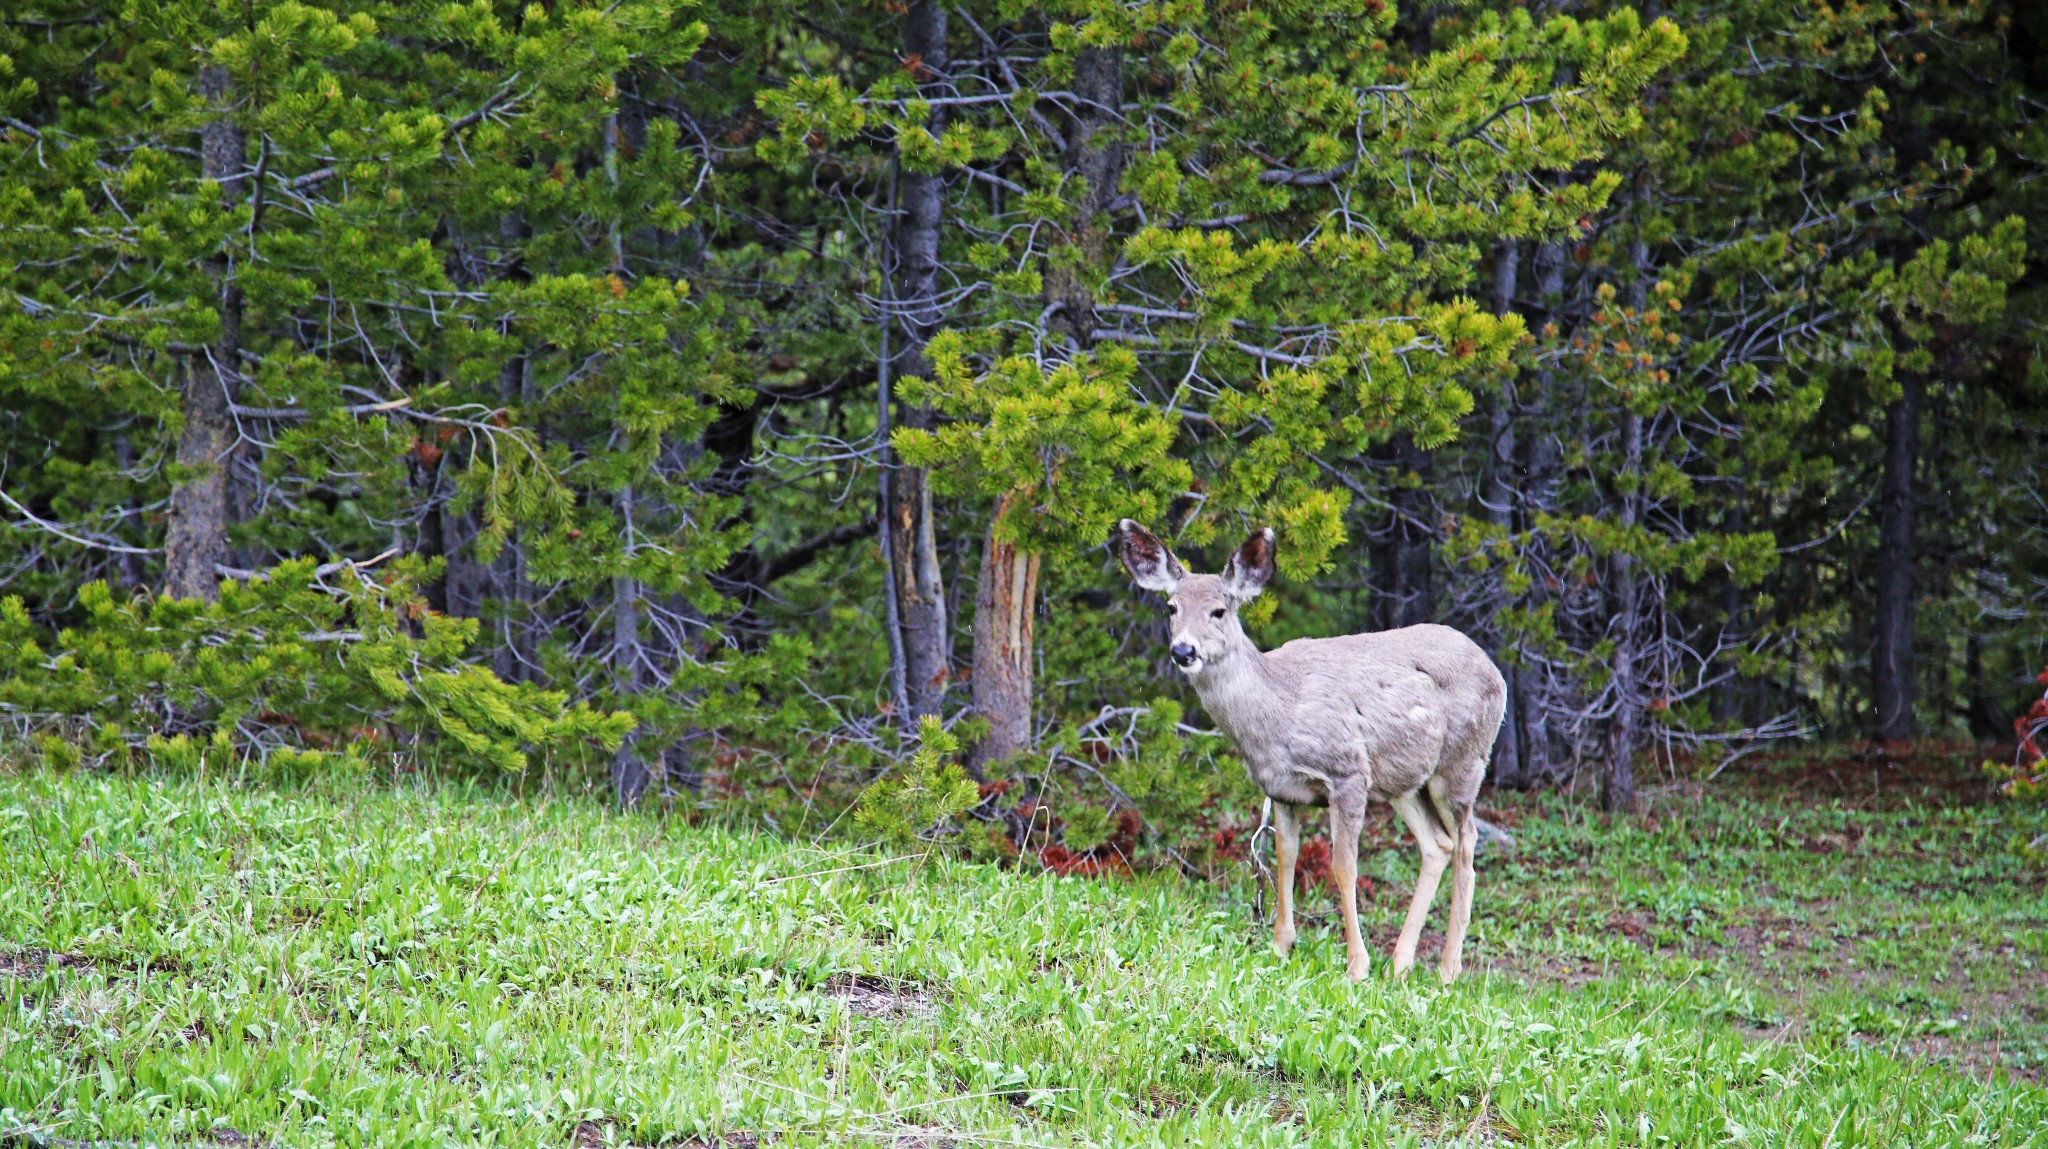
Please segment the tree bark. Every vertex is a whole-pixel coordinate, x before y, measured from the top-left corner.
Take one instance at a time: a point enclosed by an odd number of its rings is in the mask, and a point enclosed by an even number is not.
[[[1919,450],[1919,420],[1924,384],[1916,373],[1900,372],[1901,395],[1886,410],[1884,465],[1878,554],[1873,672],[1874,736],[1882,742],[1911,738],[1916,732],[1914,717],[1915,688],[1914,663],[1915,505],[1914,476]]]
[[[641,584],[623,570],[613,578],[613,632],[612,659],[615,687],[622,697],[636,696],[643,690],[640,608]],[[636,746],[636,739],[629,735],[615,752],[611,773],[616,797],[621,809],[637,805],[648,788],[651,773]],[[616,503],[622,522],[622,558],[631,558],[634,529],[634,491],[628,484],[617,494]]]
[[[139,547],[145,545],[146,537],[141,507],[132,496],[124,501],[121,517],[124,539],[130,546]],[[143,585],[145,577],[142,555],[126,551],[117,557],[123,589],[131,593]],[[125,432],[116,436],[114,443],[116,463],[124,479],[133,472],[135,462],[132,441]]]
[[[1432,565],[1433,531],[1430,524],[1433,517],[1429,488],[1433,468],[1430,453],[1417,447],[1411,437],[1404,436],[1380,453],[1396,475],[1386,527],[1371,550],[1375,577],[1374,622],[1376,630],[1390,630],[1434,621]],[[1409,474],[1418,476],[1413,483],[1406,479]]]
[[[1966,640],[1965,671],[1968,692],[1964,715],[1972,735],[1983,741],[1994,741],[2006,737],[2011,729],[2010,711],[2018,708],[2001,703],[1994,695],[1992,685],[1987,681],[1983,660],[1983,636],[1973,632]]]
[[[1615,616],[1613,627],[1615,647],[1611,666],[1615,708],[1608,732],[1607,760],[1601,790],[1602,807],[1608,811],[1631,812],[1636,808],[1637,791],[1633,767],[1641,710],[1638,658],[1638,576],[1635,557],[1624,551],[1611,556]],[[1643,432],[1641,416],[1632,410],[1623,413],[1621,431],[1623,451],[1622,472],[1626,483],[1616,524],[1627,532],[1638,522],[1641,496],[1635,485],[1641,474]]]
[[[450,609],[450,582],[446,515],[443,502],[439,497],[440,466],[437,458],[433,463],[421,459],[412,465],[412,477],[415,488],[422,492],[423,507],[418,524],[414,551],[425,558],[443,558],[443,574],[430,581],[421,589],[429,610],[446,615]]]
[[[1714,689],[1710,705],[1710,715],[1715,722],[1726,725],[1735,725],[1745,719],[1743,703],[1748,684],[1746,679],[1734,672]],[[1726,576],[1722,588],[1721,627],[1724,638],[1739,635],[1745,597],[1744,591],[1731,574]],[[1744,500],[1746,493],[1742,487],[1737,487],[1730,498],[1725,529],[1732,535],[1744,532],[1746,520]]]
[[[951,643],[929,473],[921,467],[894,466],[887,473],[886,515],[897,622],[901,635],[902,675],[910,719],[940,714],[951,675]],[[892,368],[894,377],[927,376],[931,370],[925,349],[945,318],[941,294],[939,250],[944,211],[942,174],[903,170],[898,177],[898,201],[892,248],[896,262],[890,305],[902,337]],[[920,93],[938,97],[946,86],[948,12],[937,0],[916,0],[905,17],[904,57],[916,60]],[[899,426],[929,428],[934,417],[928,407],[905,407],[897,417]],[[928,130],[943,131],[942,109],[934,109]]]
[[[975,746],[971,758],[976,766],[999,761],[1030,747],[1033,737],[1032,721],[1035,599],[1041,556],[996,539],[993,525],[1015,501],[1015,495],[999,498],[984,547],[976,604],[972,682],[975,711],[990,725],[987,735]]]
[[[1074,103],[1066,115],[1063,165],[1066,178],[1079,184],[1080,193],[1067,244],[1046,261],[1043,281],[1048,318],[1046,335],[1066,355],[1084,354],[1093,343],[1096,302],[1088,273],[1105,265],[1109,242],[1109,207],[1115,196],[1123,162],[1122,146],[1108,136],[1120,119],[1123,73],[1120,50],[1086,47],[1075,54]],[[1034,611],[1041,556],[997,540],[994,526],[1021,494],[1012,491],[998,498],[985,539],[975,614],[972,686],[974,712],[989,724],[989,734],[969,755],[976,768],[1028,749],[1033,740]]]
[[[1515,453],[1514,395],[1511,381],[1503,383],[1488,412],[1488,444],[1483,491],[1484,512],[1490,525],[1504,534],[1512,532],[1515,497],[1513,472]],[[1493,617],[1485,621],[1495,636],[1494,655],[1508,686],[1507,713],[1494,745],[1492,772],[1496,787],[1518,788],[1526,784],[1522,762],[1520,731],[1519,669],[1511,657],[1511,643],[1500,631],[1499,615],[1511,605],[1504,578],[1496,576],[1488,605]],[[1493,312],[1503,317],[1513,312],[1520,252],[1517,240],[1504,238],[1496,247],[1492,291]]]
[[[1633,764],[1644,708],[1641,685],[1640,582],[1636,557],[1624,549],[1611,555],[1611,580],[1616,609],[1613,628],[1614,652],[1611,668],[1616,702],[1608,733],[1607,760],[1601,792],[1603,808],[1610,811],[1633,812],[1638,800]],[[1625,405],[1621,417],[1620,436],[1622,449],[1619,515],[1616,522],[1626,536],[1644,517],[1644,495],[1641,485],[1645,432],[1641,413]],[[1637,315],[1646,310],[1651,267],[1647,244],[1641,235],[1641,218],[1647,212],[1645,195],[1637,192],[1637,235],[1630,247],[1635,277],[1628,289],[1628,301]]]
[[[1073,88],[1075,104],[1065,117],[1066,144],[1063,161],[1066,177],[1082,186],[1070,237],[1071,245],[1048,262],[1044,278],[1046,301],[1051,313],[1048,332],[1074,352],[1086,351],[1093,343],[1096,302],[1087,272],[1102,268],[1108,244],[1108,207],[1115,197],[1124,159],[1121,145],[1103,135],[1114,130],[1119,120],[1124,76],[1120,49],[1083,47],[1075,56]]]
[[[1527,529],[1533,516],[1554,509],[1556,479],[1562,463],[1554,424],[1557,404],[1554,374],[1547,369],[1538,369],[1524,404],[1523,431],[1516,444],[1523,481],[1517,499]],[[1512,707],[1520,721],[1519,735],[1525,784],[1540,784],[1553,780],[1558,772],[1558,755],[1551,722],[1552,684],[1548,669],[1539,664],[1523,667],[1513,683],[1518,692]],[[1543,243],[1531,253],[1531,266],[1537,302],[1529,318],[1534,326],[1538,320],[1562,321],[1566,250],[1561,243]],[[1550,590],[1539,580],[1530,593],[1537,607]]]
[[[219,567],[228,556],[228,529],[231,524],[229,456],[237,439],[231,411],[237,388],[243,302],[231,259],[224,250],[210,262],[221,331],[212,345],[188,359],[181,404],[183,420],[175,455],[181,474],[172,487],[166,543],[166,590],[174,597],[219,600]],[[237,194],[245,158],[245,139],[230,110],[231,85],[226,69],[210,65],[199,69],[198,92],[213,108],[213,116],[201,130],[201,177],[218,185],[223,203]]]
[[[488,569],[488,579],[499,613],[502,641],[493,653],[494,671],[506,682],[533,682],[540,678],[535,604],[540,595],[530,578],[524,546],[525,526],[514,526],[510,539]],[[545,426],[533,413],[537,396],[530,355],[522,349],[501,367],[499,385],[502,402],[533,417],[536,442],[545,441]],[[511,212],[500,218],[500,238],[506,250],[504,280],[520,283],[531,281],[524,263],[524,243],[532,236],[532,228],[521,213]],[[510,338],[514,333],[509,317],[500,323],[500,334]]]

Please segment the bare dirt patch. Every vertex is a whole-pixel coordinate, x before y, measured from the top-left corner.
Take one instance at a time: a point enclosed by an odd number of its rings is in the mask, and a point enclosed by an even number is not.
[[[124,961],[118,958],[90,956],[38,949],[29,949],[12,953],[0,953],[0,977],[38,978],[51,969],[99,969],[136,975],[178,973],[188,968],[181,959],[168,955],[158,955],[145,960]]]
[[[66,968],[93,965],[89,959],[77,955],[34,949],[12,953],[0,953],[0,977],[33,978],[40,977],[48,968]]]
[[[1558,984],[1575,990],[1605,977],[1608,971],[1603,964],[1588,958],[1559,955],[1533,955],[1507,953],[1485,955],[1475,959],[1468,954],[1473,970],[1519,981]]]
[[[584,1121],[578,1124],[572,1132],[571,1143],[573,1149],[638,1149],[629,1142],[616,1138],[614,1125],[609,1122]],[[764,1142],[761,1136],[750,1132],[736,1131],[705,1137],[693,1137],[677,1142],[663,1142],[672,1149],[758,1149]]]
[[[0,1128],[0,1149],[11,1149],[18,1146],[24,1149],[124,1149],[137,1145],[161,1146],[166,1148],[224,1146],[236,1149],[265,1149],[270,1143],[258,1137],[224,1126],[217,1126],[201,1133],[172,1138],[145,1137],[139,1140],[86,1140],[69,1138],[42,1132],[34,1128],[10,1129]]]
[[[904,980],[865,974],[841,973],[829,978],[825,988],[826,995],[844,1003],[851,1013],[872,1019],[896,1021],[925,1019],[936,1015],[939,1005],[928,989],[916,983]]]
[[[1395,1106],[1404,1123],[1421,1135],[1420,1144],[1424,1146],[1465,1149],[1476,1149],[1483,1146],[1512,1146],[1517,1144],[1512,1131],[1498,1126],[1492,1119],[1491,1111],[1484,1107],[1471,1114],[1446,1114],[1428,1106],[1400,1100]]]
[[[1760,791],[1778,791],[1807,799],[1840,799],[1866,809],[1894,809],[1910,804],[1949,806],[1983,805],[1996,801],[1995,789],[1982,772],[1982,761],[2010,753],[2010,745],[1928,739],[1897,743],[1853,743],[1831,748],[1829,753],[1816,754],[1804,749],[1760,752],[1731,767],[1723,777],[1744,779]],[[1849,843],[1832,843],[1836,850]]]
[[[1652,932],[1654,920],[1649,914],[1639,911],[1617,912],[1608,915],[1605,927],[1607,933],[1627,938],[1647,951],[1652,951],[1657,948]]]
[[[855,1132],[849,1135],[855,1143],[890,1146],[896,1149],[967,1149],[973,1142],[963,1134],[940,1127],[913,1124],[870,1132]],[[758,1149],[775,1141],[775,1134],[763,1135],[742,1130],[713,1136],[688,1138],[679,1142],[663,1142],[662,1149]],[[607,1140],[610,1125],[585,1121],[577,1126],[572,1136],[573,1149],[639,1149],[623,1141]]]
[[[899,1129],[877,1133],[867,1138],[877,1144],[894,1146],[898,1149],[966,1149],[972,1142],[956,1132],[936,1126],[911,1125]]]

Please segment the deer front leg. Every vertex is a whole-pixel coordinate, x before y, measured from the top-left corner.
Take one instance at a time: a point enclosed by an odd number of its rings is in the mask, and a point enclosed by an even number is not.
[[[1356,792],[1334,795],[1331,803],[1332,847],[1331,873],[1339,895],[1345,936],[1348,978],[1354,982],[1364,979],[1369,969],[1369,956],[1363,941],[1358,919],[1357,898],[1357,854],[1367,803],[1363,787],[1358,787]]]
[[[1273,804],[1276,847],[1276,911],[1273,946],[1275,953],[1284,958],[1289,954],[1296,939],[1293,898],[1296,866],[1300,848],[1299,827],[1296,810],[1291,804],[1275,800]]]

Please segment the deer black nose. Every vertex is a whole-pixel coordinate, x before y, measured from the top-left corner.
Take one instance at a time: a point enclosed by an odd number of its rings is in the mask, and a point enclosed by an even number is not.
[[[1171,646],[1170,654],[1176,663],[1182,666],[1187,666],[1196,660],[1197,653],[1195,647],[1188,643],[1176,643]]]

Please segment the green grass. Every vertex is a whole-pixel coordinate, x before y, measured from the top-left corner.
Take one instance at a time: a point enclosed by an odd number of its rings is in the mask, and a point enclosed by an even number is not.
[[[2039,880],[2005,855],[1997,808],[1707,793],[1666,799],[1654,825],[1611,827],[1562,799],[1490,801],[1488,810],[1517,825],[1518,850],[1483,858],[1467,981],[1389,980],[1384,955],[1414,862],[1383,817],[1365,851],[1374,976],[1350,986],[1328,928],[1308,928],[1292,960],[1278,962],[1250,911],[1251,883],[1212,887],[1169,876],[1091,881],[801,843],[491,789],[328,784],[279,788],[157,775],[116,776],[0,773],[0,1127],[71,1139],[186,1140],[237,1133],[283,1145],[668,1143],[974,1145],[2048,1145],[2048,1095],[2037,1078],[2048,1030],[2048,915]]]

